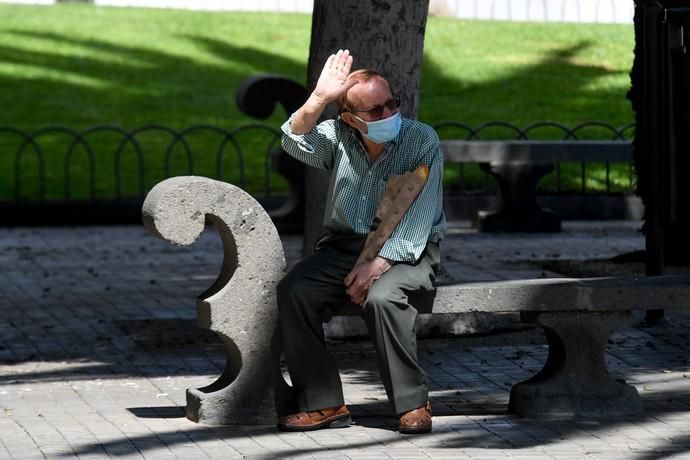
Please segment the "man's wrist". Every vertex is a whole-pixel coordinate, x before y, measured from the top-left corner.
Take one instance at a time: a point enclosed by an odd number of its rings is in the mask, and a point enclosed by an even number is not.
[[[318,111],[322,112],[331,101],[326,98],[323,94],[318,91],[318,89],[315,89],[308,98],[307,103],[312,109]]]
[[[327,104],[326,104],[316,95],[313,93],[295,114],[290,124],[290,128],[293,134],[305,134],[312,130],[316,126],[316,122],[323,112]]]
[[[377,256],[375,260],[377,261],[377,265],[384,271],[385,271],[391,267],[394,263],[395,262],[391,260],[380,256]]]

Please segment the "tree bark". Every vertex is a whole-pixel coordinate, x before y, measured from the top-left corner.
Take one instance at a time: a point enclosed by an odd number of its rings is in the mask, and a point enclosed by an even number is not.
[[[405,117],[415,118],[417,114],[419,87],[421,72],[424,36],[428,11],[429,0],[315,0],[312,19],[312,30],[308,69],[307,89],[312,91],[328,56],[339,49],[349,49],[354,58],[353,70],[364,68],[372,68],[382,73],[390,83],[392,91],[401,95],[400,111]],[[305,255],[311,253],[315,241],[323,232],[323,217],[328,179],[326,172],[307,167],[306,176],[306,213],[303,251]],[[324,119],[338,115],[335,107],[330,107],[324,114]]]

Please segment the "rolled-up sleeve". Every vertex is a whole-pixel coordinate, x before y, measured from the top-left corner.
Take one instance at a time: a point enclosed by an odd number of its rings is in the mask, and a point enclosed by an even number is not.
[[[296,159],[308,165],[319,169],[330,170],[333,164],[333,160],[337,147],[336,129],[332,120],[327,120],[321,123],[305,134],[294,134],[291,129],[291,124],[294,114],[280,127],[283,133],[282,138],[282,146],[283,150]]]

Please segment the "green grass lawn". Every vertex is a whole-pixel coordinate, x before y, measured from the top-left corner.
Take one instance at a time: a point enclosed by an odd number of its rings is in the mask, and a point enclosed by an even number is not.
[[[112,124],[128,129],[155,122],[178,129],[206,123],[229,129],[254,121],[236,109],[233,92],[244,78],[260,73],[282,74],[304,83],[311,27],[310,15],[160,10],[66,4],[48,7],[0,5],[0,126],[12,126],[28,131],[55,123],[79,130],[95,125]],[[453,119],[475,127],[490,120],[504,120],[523,127],[542,120],[555,120],[571,127],[588,120],[601,120],[621,127],[634,119],[625,94],[628,88],[634,36],[632,26],[461,21],[431,17],[428,22],[420,95],[419,118],[431,124]],[[113,135],[100,134],[93,140],[96,196],[111,196],[114,192],[113,172],[118,141]],[[69,144],[66,136],[47,134],[39,139],[45,148],[48,197],[63,197],[65,151]],[[170,137],[153,133],[142,138],[144,146],[145,190],[166,175],[161,166]],[[14,160],[18,138],[0,132],[0,199],[14,196]],[[217,134],[200,134],[193,139],[195,174],[214,175]],[[262,186],[266,146],[271,136],[247,144],[247,187],[255,191]],[[135,176],[138,165],[131,145],[122,152],[123,194],[136,194],[139,186]],[[22,156],[22,196],[36,196],[36,158],[29,149]],[[68,171],[76,179],[71,196],[88,197],[88,161],[76,161]],[[180,145],[170,155],[172,159],[170,174],[187,173],[187,159]],[[234,181],[237,161],[229,150],[223,166],[223,177]],[[515,137],[508,131],[495,128],[481,133],[486,138]],[[277,128],[286,116],[279,110],[266,121]],[[581,133],[583,137],[608,138],[610,134],[596,129]],[[466,133],[442,129],[441,137],[465,137]],[[558,133],[545,129],[537,137],[561,137]],[[76,148],[73,159],[88,158],[83,148]]]

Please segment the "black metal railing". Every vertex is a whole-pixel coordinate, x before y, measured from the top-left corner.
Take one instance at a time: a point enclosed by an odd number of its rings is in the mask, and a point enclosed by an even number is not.
[[[99,125],[79,131],[65,126],[49,126],[30,131],[8,126],[0,127],[0,164],[5,165],[5,176],[10,169],[13,176],[0,179],[12,182],[11,191],[5,188],[5,194],[0,196],[1,202],[48,201],[58,199],[69,201],[75,199],[75,184],[86,190],[79,199],[105,199],[144,198],[148,188],[163,178],[181,174],[202,174],[222,180],[230,180],[260,198],[286,192],[286,187],[274,186],[276,176],[272,169],[271,156],[279,152],[280,130],[264,123],[252,123],[231,129],[210,125],[196,125],[180,130],[158,124],[151,124],[128,130],[112,125]],[[602,122],[589,122],[570,127],[555,122],[543,121],[524,128],[502,121],[491,121],[475,127],[456,121],[444,121],[434,126],[442,139],[482,140],[513,139],[523,140],[548,139],[572,140],[591,139],[628,140],[634,129],[633,123],[618,128]],[[474,193],[493,190],[490,180],[468,184],[464,164],[457,164],[456,181],[449,186],[454,193],[470,190]],[[553,191],[561,193],[563,178],[560,164],[556,164]],[[604,162],[605,188],[598,193],[611,193],[610,163]],[[580,164],[580,193],[586,193],[587,163]],[[633,193],[634,176],[632,166],[628,164],[628,193]],[[97,183],[105,182],[109,175],[112,182],[111,190],[97,190]],[[116,140],[93,139],[102,134],[114,135]],[[201,134],[208,136],[195,144],[190,138]],[[152,134],[156,139],[148,144],[141,138]],[[110,150],[111,162],[109,167],[104,158],[109,154],[103,150]],[[123,190],[123,182],[130,184],[128,193]],[[81,171],[80,176],[72,172],[77,165]],[[77,151],[82,151],[83,160],[79,161]],[[35,185],[30,192],[28,183],[33,181]],[[55,137],[67,138],[61,144]],[[232,166],[227,165],[231,156],[234,162]],[[26,161],[33,153],[33,162]],[[58,151],[64,151],[61,161]],[[126,153],[134,157],[126,160]]]
[[[99,125],[79,131],[65,126],[49,126],[30,131],[7,126],[0,127],[0,146],[5,165],[9,162],[14,175],[10,178],[13,184],[12,196],[1,196],[0,201],[46,200],[49,178],[62,177],[60,186],[63,200],[73,200],[74,181],[86,182],[87,199],[96,199],[96,166],[99,155],[106,155],[102,150],[110,149],[113,157],[111,168],[114,188],[100,197],[118,200],[126,197],[123,191],[123,157],[128,147],[134,156],[133,165],[128,169],[129,179],[136,181],[136,192],[128,195],[143,198],[147,191],[147,186],[154,178],[145,165],[148,152],[140,138],[148,133],[168,137],[163,143],[161,164],[151,167],[162,178],[174,175],[171,167],[173,152],[181,150],[184,158],[182,169],[177,173],[190,174],[199,173],[199,168],[195,167],[195,159],[203,154],[197,150],[207,151],[212,146],[213,169],[206,168],[203,174],[224,180],[224,161],[229,154],[234,155],[237,165],[234,169],[233,181],[242,187],[246,186],[246,151],[238,138],[247,131],[264,132],[265,142],[263,156],[264,169],[261,173],[264,177],[264,194],[270,195],[270,153],[277,148],[280,138],[280,130],[264,124],[254,123],[231,129],[210,125],[198,125],[179,130],[159,124],[151,124],[128,130],[112,125]],[[188,138],[202,132],[215,134],[217,138],[212,141],[207,139],[200,149],[194,149]],[[85,155],[85,171],[78,179],[73,177],[76,153],[80,148]],[[47,157],[59,155],[60,148],[63,152],[60,170],[49,170]],[[94,136],[104,133],[117,135],[119,139],[115,142],[91,141]],[[36,187],[32,193],[26,192],[25,176],[36,177]],[[33,154],[34,171],[26,171],[24,164],[28,156]],[[56,137],[68,138],[59,148]],[[7,150],[12,145],[9,138],[17,139],[12,152]],[[203,153],[205,162],[209,160],[209,153]],[[157,142],[159,149],[162,142]]]

